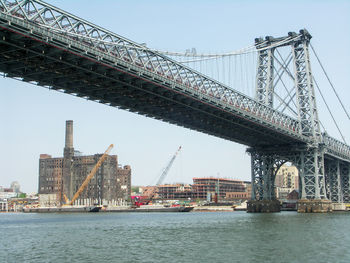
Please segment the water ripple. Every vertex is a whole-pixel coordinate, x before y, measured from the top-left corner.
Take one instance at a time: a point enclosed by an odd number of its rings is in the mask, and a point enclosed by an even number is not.
[[[350,262],[350,213],[316,214],[299,214],[290,212],[271,214],[248,214],[244,212],[224,213],[98,213],[76,214],[0,214],[0,232],[2,236],[0,247],[0,262],[160,262],[299,262]]]

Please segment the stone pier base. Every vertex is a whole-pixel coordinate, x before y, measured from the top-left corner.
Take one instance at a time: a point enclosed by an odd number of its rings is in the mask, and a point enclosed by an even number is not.
[[[318,199],[316,200],[312,200],[302,199],[298,201],[297,206],[298,207],[297,209],[298,213],[323,213],[332,212],[333,210],[331,201],[327,200]]]
[[[346,204],[344,203],[332,203],[332,210],[335,211],[344,211],[348,210],[346,208]]]
[[[260,201],[254,200],[249,200],[247,203],[247,212],[256,213],[263,213],[280,212],[281,208],[280,203],[278,200],[258,200]]]

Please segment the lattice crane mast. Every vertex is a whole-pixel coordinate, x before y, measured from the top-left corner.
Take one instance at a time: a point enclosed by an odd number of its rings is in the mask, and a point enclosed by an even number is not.
[[[86,178],[78,190],[73,197],[72,200],[68,201],[70,200],[64,195],[64,197],[66,201],[66,205],[73,205],[74,202],[80,195],[84,190],[88,184],[102,164],[108,155],[111,150],[114,146],[115,145],[111,144],[100,158],[97,163]]]
[[[163,171],[159,179],[158,180],[156,185],[158,186],[159,185],[163,182],[171,167],[176,158],[182,147],[180,146],[176,152],[172,157],[171,159]]]

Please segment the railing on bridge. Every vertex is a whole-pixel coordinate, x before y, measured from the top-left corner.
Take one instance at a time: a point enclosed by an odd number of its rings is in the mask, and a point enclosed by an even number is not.
[[[328,134],[324,133],[322,135],[323,143],[325,144],[326,148],[326,153],[333,155],[339,158],[339,157],[348,161],[350,161],[350,146],[336,139],[329,136]]]

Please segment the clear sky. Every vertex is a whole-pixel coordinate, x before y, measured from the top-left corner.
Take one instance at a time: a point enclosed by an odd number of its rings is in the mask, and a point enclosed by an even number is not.
[[[182,144],[183,149],[165,181],[169,183],[178,182],[192,183],[192,177],[202,177],[216,176],[246,180],[250,180],[250,157],[245,152],[245,147],[229,141],[224,140],[117,109],[11,79],[0,78],[0,119],[1,123],[0,136],[0,185],[8,188],[12,181],[18,181],[25,192],[37,191],[38,179],[38,162],[40,153],[47,153],[57,157],[63,155],[65,124],[65,120],[74,120],[74,148],[86,154],[102,153],[112,143],[116,145],[111,154],[118,154],[120,163],[132,165],[132,185],[145,185],[154,184],[158,176],[178,147]],[[307,28],[313,36],[312,42],[336,88],[345,103],[346,108],[350,112],[350,66],[350,1],[199,1],[154,1],[118,1],[54,0],[49,3],[139,43],[146,43],[149,47],[163,50],[182,51],[194,47],[200,52],[212,53],[232,51],[253,44],[255,37],[270,35],[275,36],[285,36],[287,32]],[[349,143],[350,123],[341,109],[313,58],[312,63],[315,75],[335,114],[342,130]],[[330,135],[340,138],[317,93],[317,98],[321,119]]]

